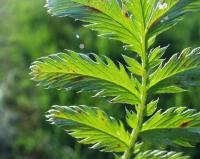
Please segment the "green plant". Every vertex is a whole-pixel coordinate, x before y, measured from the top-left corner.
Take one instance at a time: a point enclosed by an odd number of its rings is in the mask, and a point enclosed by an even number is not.
[[[125,44],[125,48],[130,50],[138,55],[138,58],[129,57],[124,55],[124,59],[128,66],[118,63],[118,67],[109,57],[101,58],[94,54],[84,55],[68,50],[67,53],[60,53],[41,58],[31,65],[31,74],[34,80],[44,87],[70,90],[74,89],[82,91],[94,92],[95,96],[111,98],[111,102],[116,103],[120,103],[132,105],[131,110],[126,110],[126,119],[128,126],[132,128],[132,132],[126,130],[124,124],[114,118],[109,116],[99,108],[83,106],[54,106],[49,111],[47,117],[51,123],[62,126],[70,135],[77,139],[80,143],[94,145],[90,148],[99,149],[106,152],[112,152],[116,158],[127,159],[134,157],[137,159],[154,158],[160,158],[181,159],[188,158],[188,156],[183,156],[182,153],[168,152],[161,150],[169,145],[173,146],[177,145],[187,147],[189,147],[200,141],[200,114],[195,110],[184,107],[173,107],[168,109],[163,113],[161,109],[156,112],[159,99],[153,99],[155,94],[176,93],[186,92],[187,86],[194,86],[198,85],[198,79],[200,63],[200,48],[193,49],[189,48],[184,49],[181,53],[175,54],[168,60],[162,58],[168,47],[153,47],[156,37],[176,24],[187,14],[192,12],[199,11],[200,7],[200,0],[91,0],[47,0],[47,5],[50,13],[56,16],[69,16],[87,23],[86,27],[100,32],[100,35],[107,38],[119,40]],[[154,149],[161,149],[151,151],[145,148],[150,146]]]

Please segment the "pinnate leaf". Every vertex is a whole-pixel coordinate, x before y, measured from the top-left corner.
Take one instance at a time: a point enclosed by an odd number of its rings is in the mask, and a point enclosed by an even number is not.
[[[32,64],[31,69],[31,73],[33,80],[37,81],[39,84],[47,88],[70,89],[74,89],[78,90],[83,91],[95,92],[95,96],[108,97],[115,97],[110,101],[114,102],[121,103],[135,104],[139,102],[139,93],[137,88],[138,84],[137,80],[132,77],[129,77],[123,65],[119,64],[119,69],[112,60],[106,57],[104,63],[98,56],[93,54],[93,59],[88,55],[78,54],[69,50],[67,54],[63,53],[55,54],[47,57],[41,58],[37,61]]]
[[[138,26],[137,28],[134,21],[132,21],[131,16],[126,8],[126,6],[121,4],[118,0],[62,0],[47,0],[47,2],[46,6],[51,14],[57,16],[68,16],[72,17],[77,20],[80,20],[87,23],[85,26],[91,29],[95,30],[99,32],[101,36],[112,39],[120,40],[122,42],[129,48],[130,48],[134,51],[139,53],[141,51],[140,44],[141,46],[140,38],[140,34],[138,34]]]
[[[129,133],[125,131],[123,124],[112,117],[109,117],[105,112],[98,108],[83,106],[52,106],[54,107],[50,110],[48,112],[47,119],[53,124],[55,124],[60,126],[64,128],[67,132],[69,134],[75,138],[79,140],[80,143],[94,145],[90,148],[99,149],[108,152],[122,152],[126,150],[128,148],[129,144]]]
[[[182,17],[190,13],[199,11],[200,9],[200,1],[198,0],[153,0],[149,3],[154,3],[154,5],[151,5],[151,8],[150,17],[148,21],[147,27],[149,28],[149,32],[148,36],[150,39],[154,38],[158,35],[174,26],[175,25],[181,20],[184,18]]]
[[[136,113],[135,112],[126,110],[126,116],[127,114],[126,119],[126,120],[129,126],[134,129],[137,127],[138,121],[138,117]]]
[[[175,151],[171,151],[167,152],[169,151],[157,150],[147,150],[149,151],[141,152],[133,159],[187,159],[191,158],[189,156],[185,156],[181,153],[173,152]]]
[[[172,93],[170,92],[175,93],[184,91],[184,90],[180,88],[181,84],[189,77],[188,71],[195,72],[192,74],[194,77],[196,72],[196,76],[198,72],[194,71],[199,69],[200,67],[200,48],[190,49],[192,48],[185,48],[180,55],[176,54],[171,57],[165,64],[159,66],[155,72],[150,75],[150,85],[149,83],[150,92],[167,93],[167,92]]]
[[[141,137],[142,137],[144,142],[149,142],[154,143],[158,142],[157,146],[172,145],[179,145],[187,147],[187,146],[191,146],[191,144],[196,143],[200,141],[200,113],[195,110],[191,109],[187,109],[186,107],[181,107],[177,108],[173,107],[162,113],[161,110],[160,110],[154,114],[151,118],[144,123],[142,128]]]
[[[151,101],[151,102],[147,104],[146,108],[145,113],[146,116],[150,116],[156,111],[157,107],[157,106],[159,99],[158,99],[154,101]]]
[[[142,66],[136,59],[132,58],[129,57],[124,55],[125,56],[123,56],[125,61],[128,65],[128,67],[127,67],[129,71],[135,74],[135,75],[142,76],[144,71],[144,68]]]

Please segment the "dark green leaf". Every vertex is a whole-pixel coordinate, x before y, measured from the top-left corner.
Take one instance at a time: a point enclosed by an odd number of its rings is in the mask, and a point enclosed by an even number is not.
[[[166,112],[161,113],[161,109],[156,113],[148,120],[144,123],[142,129],[141,136],[144,142],[149,142],[153,144],[157,143],[156,147],[157,146],[172,145],[179,145],[187,147],[187,146],[191,146],[192,143],[196,143],[200,141],[200,113],[196,113],[196,111],[192,109],[187,109],[184,107],[177,108],[171,107],[173,108],[169,108]]]

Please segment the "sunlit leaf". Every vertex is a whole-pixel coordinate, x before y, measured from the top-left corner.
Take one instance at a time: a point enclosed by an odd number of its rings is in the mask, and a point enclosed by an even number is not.
[[[85,106],[72,106],[68,107],[64,106],[53,106],[53,108],[49,111],[47,116],[48,120],[49,121],[54,124],[58,125],[64,128],[68,134],[79,140],[80,143],[85,144],[89,144],[94,145],[90,148],[99,149],[108,152],[122,152],[126,150],[128,148],[129,144],[129,136],[128,132],[125,131],[123,124],[112,117],[110,117],[104,112],[98,108],[89,107]]]
[[[144,69],[140,63],[136,60],[134,58],[130,58],[130,57],[123,55],[125,56],[123,56],[125,61],[128,65],[128,67],[127,67],[129,71],[137,75],[142,76],[144,71]]]
[[[122,64],[119,64],[119,69],[110,58],[105,57],[105,63],[97,56],[93,54],[93,59],[88,55],[78,54],[69,50],[67,54],[63,53],[55,54],[48,57],[44,57],[33,63],[31,67],[32,72],[31,73],[33,80],[37,81],[41,85],[47,88],[70,89],[74,89],[78,90],[83,91],[95,92],[95,96],[108,97],[115,97],[110,101],[114,102],[121,103],[135,104],[139,102],[139,93],[136,88],[137,86],[136,79],[129,77],[124,68]]]
[[[191,158],[189,156],[185,156],[181,153],[179,153],[172,151],[155,150],[154,150],[147,150],[149,151],[141,152],[133,159],[187,159]]]
[[[90,24],[84,25],[87,27],[97,31],[101,34],[99,35],[107,38],[119,40],[127,45],[127,47],[138,53],[142,52],[141,51],[141,40],[140,42],[141,35],[138,31],[139,28],[137,27],[136,22],[133,21],[126,8],[122,3],[117,0],[61,0],[47,0],[46,6],[48,7],[49,11],[52,15],[59,16],[68,16],[72,17],[77,20],[80,20]]]
[[[156,111],[157,107],[157,106],[159,99],[158,99],[154,101],[151,101],[151,102],[147,104],[146,108],[145,113],[146,116],[150,116]]]
[[[162,93],[177,93],[185,91],[185,90],[180,87],[182,86],[186,86],[182,84],[184,84],[185,80],[191,77],[188,73],[190,70],[193,76],[198,74],[199,73],[194,70],[198,70],[200,67],[200,48],[196,48],[192,50],[191,48],[185,48],[180,55],[176,54],[171,57],[165,64],[159,66],[155,72],[150,75],[150,82],[149,87],[151,92]],[[190,82],[185,82],[189,85]]]
[[[195,110],[191,109],[186,109],[186,107],[182,107],[176,108],[172,107],[165,111],[165,112],[161,113],[161,110],[160,110],[154,114],[151,118],[144,123],[142,128],[141,137],[142,137],[144,142],[149,142],[153,144],[157,142],[159,142],[158,147],[165,145],[179,145],[187,147],[187,146],[191,146],[192,143],[196,143],[200,141],[200,113],[197,113]]]

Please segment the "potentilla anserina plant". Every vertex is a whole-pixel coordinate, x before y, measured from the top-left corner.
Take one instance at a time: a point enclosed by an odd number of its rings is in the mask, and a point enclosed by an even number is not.
[[[65,52],[51,55],[47,57],[42,57],[32,64],[31,69],[31,75],[33,80],[37,81],[39,85],[49,88],[70,90],[74,89],[81,92],[86,91],[91,92],[96,97],[104,97],[114,103],[121,103],[126,113],[126,124],[131,128],[125,128],[125,123],[113,117],[111,117],[99,107],[85,106],[53,106],[48,112],[47,119],[52,123],[60,126],[64,128],[66,132],[83,144],[88,144],[92,148],[111,153],[118,159],[186,159],[190,157],[180,152],[167,151],[163,148],[177,146],[189,147],[200,141],[200,114],[196,110],[185,107],[171,107],[166,110],[159,110],[159,103],[158,94],[171,94],[180,93],[186,91],[188,86],[193,86],[198,85],[200,66],[200,48],[187,48],[179,53],[173,55],[169,60],[163,59],[163,55],[167,52],[167,47],[154,46],[154,43],[158,35],[170,29],[183,19],[185,15],[200,11],[200,0],[47,0],[46,6],[51,15],[60,17],[67,16],[83,22],[84,26],[98,32],[100,36],[114,40],[119,40],[124,44],[124,48],[128,49],[129,53],[124,52],[123,57],[126,64],[114,63],[110,58],[106,57],[101,58],[95,54],[81,54],[69,50]],[[131,109],[125,109],[126,105]]]

